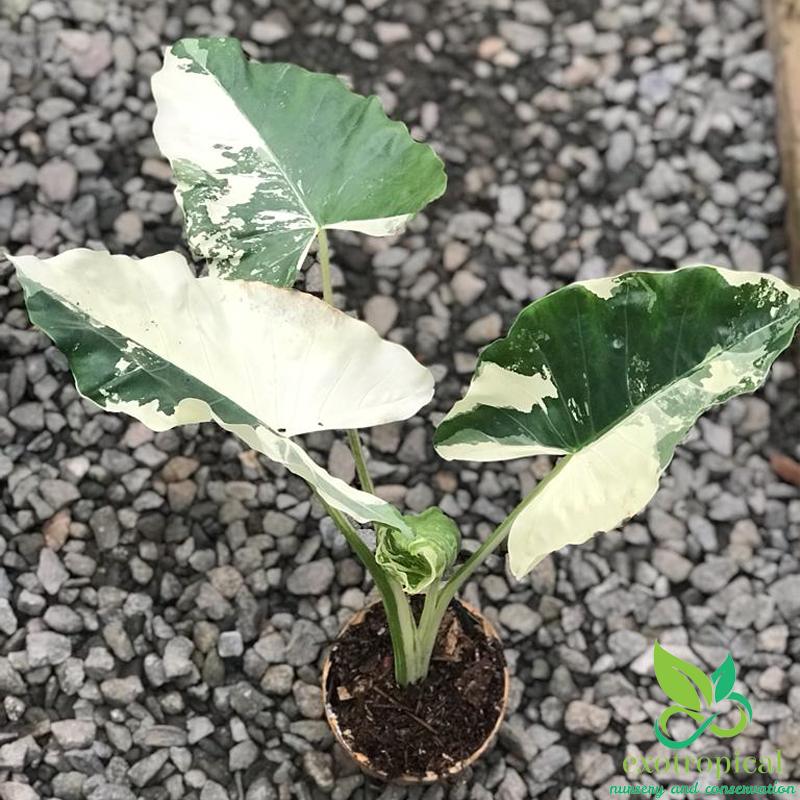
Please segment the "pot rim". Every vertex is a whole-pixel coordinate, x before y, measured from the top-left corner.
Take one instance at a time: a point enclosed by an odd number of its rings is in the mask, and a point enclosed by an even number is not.
[[[410,785],[429,784],[455,777],[478,760],[493,742],[505,718],[510,686],[510,676],[507,664],[503,661],[503,691],[500,703],[501,709],[495,724],[482,743],[470,756],[455,763],[441,773],[429,771],[422,775],[404,774],[390,779],[386,773],[371,766],[369,758],[364,754],[354,750],[346,741],[339,725],[337,716],[333,711],[328,700],[328,687],[331,665],[331,653],[336,643],[349,628],[361,622],[369,610],[374,606],[381,603],[380,598],[370,602],[352,615],[342,627],[331,646],[326,650],[321,677],[321,688],[326,720],[333,733],[336,740],[350,758],[354,760],[364,773],[384,782],[396,785]],[[456,601],[480,623],[486,636],[503,643],[493,624],[474,606],[456,597]]]

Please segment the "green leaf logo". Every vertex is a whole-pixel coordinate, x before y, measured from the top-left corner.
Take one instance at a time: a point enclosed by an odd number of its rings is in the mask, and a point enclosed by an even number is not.
[[[656,641],[654,647],[654,664],[656,677],[663,691],[676,703],[689,709],[700,711],[702,707],[695,685],[699,688],[707,705],[712,705],[713,687],[710,679],[698,668],[676,657],[663,648]]]
[[[711,679],[714,683],[714,701],[718,702],[728,697],[732,690],[736,679],[736,667],[729,652],[724,662],[711,674]]]
[[[675,703],[665,710],[655,722],[655,733],[661,743],[675,750],[690,745],[707,729],[719,737],[729,738],[741,732],[752,718],[752,708],[748,700],[740,694],[732,691],[736,678],[735,664],[729,652],[723,663],[708,677],[700,669],[670,653],[655,641],[654,647],[654,667],[657,680],[663,690]],[[707,706],[727,698],[739,705],[740,719],[734,728],[724,729],[713,723],[719,712],[705,716],[702,712],[701,695]],[[686,714],[701,725],[688,739],[680,741],[672,740],[667,734],[667,723],[672,716],[679,713]]]

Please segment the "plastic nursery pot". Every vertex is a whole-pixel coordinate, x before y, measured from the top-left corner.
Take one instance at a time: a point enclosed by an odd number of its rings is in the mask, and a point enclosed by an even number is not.
[[[509,692],[509,677],[501,642],[495,628],[474,608],[460,601],[453,601],[442,622],[428,677],[417,685],[400,689],[395,683],[391,645],[383,607],[377,600],[355,614],[343,627],[325,657],[322,675],[322,689],[326,718],[338,743],[366,774],[381,781],[402,785],[424,784],[453,778],[479,759],[492,742],[502,724]]]

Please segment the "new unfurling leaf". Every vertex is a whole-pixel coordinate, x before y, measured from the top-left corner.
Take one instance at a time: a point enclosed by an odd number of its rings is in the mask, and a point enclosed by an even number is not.
[[[417,594],[438,583],[446,571],[454,562],[459,550],[460,534],[456,525],[438,507],[428,509],[417,515],[405,515],[403,519],[412,533],[395,530],[386,530],[379,533],[375,554],[376,560],[381,567],[399,581],[405,591],[410,594]]]

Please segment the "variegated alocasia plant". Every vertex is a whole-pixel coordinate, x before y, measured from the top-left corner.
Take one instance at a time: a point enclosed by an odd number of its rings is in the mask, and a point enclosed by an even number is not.
[[[167,52],[163,69],[153,77],[156,139],[173,166],[190,249],[209,269],[200,279],[180,254],[166,253],[141,260],[77,249],[46,259],[21,254],[13,258],[31,317],[67,355],[80,393],[106,410],[128,413],[157,431],[190,422],[213,421],[305,480],[370,573],[383,600],[393,644],[397,682],[403,685],[425,678],[443,614],[454,595],[482,561],[508,537],[511,570],[520,578],[548,553],[614,527],[648,503],[676,446],[702,412],[734,395],[756,389],[800,322],[800,292],[774,277],[699,266],[664,274],[640,272],[567,286],[523,310],[507,336],[483,351],[472,384],[435,432],[435,446],[444,457],[486,462],[539,454],[562,457],[558,464],[449,578],[460,548],[459,528],[437,507],[407,516],[376,495],[356,429],[409,418],[433,397],[433,377],[404,347],[381,339],[372,328],[333,307],[326,229],[344,229],[379,235],[397,234],[412,215],[445,190],[443,164],[428,146],[413,141],[403,125],[386,119],[377,100],[358,97],[335,78],[285,64],[258,64],[247,59],[235,39],[183,39]],[[346,430],[361,488],[348,485],[315,463],[293,436],[327,429]],[[323,300],[290,288],[316,239],[323,282]],[[375,526],[376,549],[370,550],[350,520]],[[423,593],[423,611],[417,620],[409,598]]]

